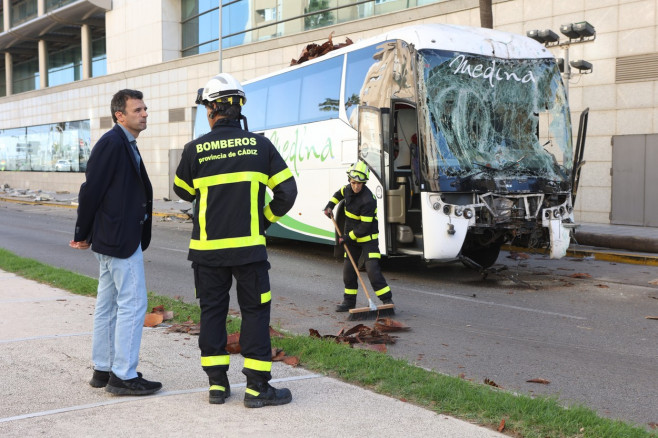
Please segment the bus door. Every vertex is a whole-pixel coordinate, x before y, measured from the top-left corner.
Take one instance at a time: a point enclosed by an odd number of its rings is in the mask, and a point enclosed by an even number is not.
[[[387,244],[390,238],[387,234],[386,219],[385,191],[387,187],[386,170],[389,164],[389,155],[384,146],[384,142],[387,135],[389,123],[383,123],[382,118],[388,119],[387,110],[369,106],[358,106],[358,148],[359,156],[370,168],[371,174],[367,185],[377,200],[377,213],[379,229],[379,250],[382,255],[388,255]]]
[[[397,253],[415,254],[422,255],[422,246],[416,237],[422,234],[420,203],[419,164],[418,157],[418,119],[415,106],[406,101],[394,100],[392,104],[392,116],[390,122],[390,140],[389,153],[391,160],[388,174],[387,209],[386,217],[391,238],[390,245],[391,250]]]

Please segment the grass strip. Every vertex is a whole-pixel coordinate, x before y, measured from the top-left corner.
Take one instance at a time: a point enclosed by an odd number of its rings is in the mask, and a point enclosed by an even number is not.
[[[505,419],[505,433],[528,438],[563,437],[629,438],[656,437],[658,434],[624,422],[601,417],[594,411],[581,405],[562,406],[556,398],[542,396],[534,398],[524,395],[516,395],[488,386],[441,374],[415,366],[402,359],[396,359],[382,353],[351,348],[331,341],[312,338],[308,336],[292,335],[282,338],[273,338],[273,345],[286,351],[287,355],[298,356],[303,367],[310,370],[323,373],[395,398],[481,425],[495,428]],[[0,248],[0,269],[81,295],[95,296],[98,283],[96,279],[44,264],[35,260],[23,258]],[[162,304],[168,310],[173,310],[177,322],[190,320],[199,322],[200,312],[198,305],[185,303],[181,300],[161,296],[149,292],[149,308]],[[229,333],[239,330],[240,319],[230,318]]]

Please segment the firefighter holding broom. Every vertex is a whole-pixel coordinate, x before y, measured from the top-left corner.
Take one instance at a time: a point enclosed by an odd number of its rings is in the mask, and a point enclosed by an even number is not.
[[[363,251],[365,258],[365,266],[371,284],[375,294],[382,302],[392,314],[392,293],[382,273],[379,261],[381,257],[379,250],[378,237],[377,203],[375,197],[365,184],[369,178],[369,169],[363,161],[358,161],[347,170],[349,184],[342,187],[334,194],[324,209],[324,214],[333,220],[333,209],[344,198],[345,228],[339,240],[339,244],[343,245],[346,251],[345,260],[343,268],[344,293],[343,300],[336,308],[336,312],[346,312],[356,307],[356,301],[358,286],[357,279],[359,275],[353,262],[359,259]],[[364,310],[377,310],[368,296],[371,303],[370,308]]]

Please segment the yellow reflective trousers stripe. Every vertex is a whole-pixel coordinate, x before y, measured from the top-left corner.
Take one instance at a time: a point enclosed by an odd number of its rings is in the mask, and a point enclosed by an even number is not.
[[[218,356],[201,356],[201,366],[204,367],[216,366],[225,365],[229,365],[230,361],[230,355],[220,355]]]
[[[271,291],[268,291],[268,292],[261,294],[261,304],[264,304],[271,301]]]
[[[251,369],[256,371],[271,372],[272,362],[270,361],[262,361],[254,359],[248,358],[244,358],[244,368]]]

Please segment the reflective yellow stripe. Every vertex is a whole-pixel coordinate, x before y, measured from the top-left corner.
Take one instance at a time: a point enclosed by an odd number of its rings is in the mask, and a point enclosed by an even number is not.
[[[179,187],[188,192],[192,195],[195,195],[196,193],[195,189],[191,187],[184,181],[177,176],[175,176],[174,184]]]
[[[339,202],[339,200],[334,197],[333,196],[330,200],[330,202],[332,202],[334,204],[338,204]]]
[[[381,254],[379,253],[368,253],[368,258],[371,259],[379,259],[381,258]]]
[[[360,243],[365,242],[369,242],[367,241],[373,240],[378,238],[378,234],[371,234],[373,235],[368,235],[363,237],[357,238],[355,240]]]
[[[252,389],[248,388],[246,388],[245,391],[246,394],[249,394],[255,397],[259,396],[260,394],[260,393]]]
[[[211,385],[209,389],[211,391],[216,390],[224,392],[226,392],[226,388],[224,386],[216,385]]]
[[[361,216],[360,219],[363,222],[369,222],[369,223],[373,221],[373,217],[363,216]]]
[[[345,209],[344,211],[346,216],[352,219],[356,220],[360,220],[360,216],[354,214],[350,212]]]
[[[236,173],[231,173],[215,175],[194,179],[193,183],[195,188],[215,186],[218,185],[245,182],[257,181],[263,184],[267,184],[268,178],[266,174],[259,172],[234,172]]]
[[[346,288],[344,292],[345,294],[350,295],[356,295],[358,290],[356,289],[348,289]]]
[[[254,359],[248,358],[244,358],[244,368],[246,368],[258,371],[269,372],[271,371],[272,363],[271,361],[262,361]]]
[[[390,291],[390,287],[388,286],[385,287],[379,290],[375,291],[375,294],[378,296],[382,295]]]
[[[221,355],[219,356],[201,356],[201,363],[202,367],[216,366],[223,365],[229,365],[230,361],[230,355]]]
[[[261,245],[265,245],[265,237],[260,234],[259,224],[258,197],[260,186],[259,184],[267,185],[268,179],[266,174],[259,172],[237,172],[198,178],[193,181],[194,187],[199,190],[200,195],[199,202],[199,210],[198,219],[200,231],[199,240],[191,239],[189,248],[197,250],[212,250],[243,247]],[[250,182],[250,215],[251,219],[250,228],[250,236],[208,240],[206,216],[208,205],[208,193],[209,187],[225,184],[239,183],[242,182]],[[280,175],[284,172],[282,172],[276,175]]]
[[[268,292],[261,294],[261,304],[264,304],[271,301],[271,291],[268,291]]]
[[[356,240],[358,241],[355,234],[353,230],[349,232],[349,236],[352,240]]]
[[[267,185],[270,189],[272,189],[282,182],[288,179],[293,177],[292,173],[288,167],[280,172],[273,176],[268,180]]]
[[[199,250],[211,250],[246,247],[250,246],[265,245],[266,241],[265,237],[261,235],[252,236],[235,238],[231,238],[208,240],[201,240],[191,239],[189,247],[190,249]]]
[[[281,217],[274,215],[271,210],[269,204],[265,207],[264,211],[264,215],[267,220],[272,223],[274,223],[281,219]]]
[[[199,211],[198,218],[200,230],[200,241],[207,241],[206,220],[208,189],[207,186],[199,189],[200,193],[199,204]],[[190,247],[192,246],[190,243]]]

